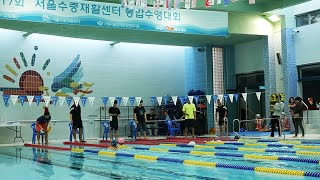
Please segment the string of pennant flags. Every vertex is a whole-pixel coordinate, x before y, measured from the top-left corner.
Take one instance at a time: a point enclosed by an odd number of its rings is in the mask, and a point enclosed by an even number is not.
[[[152,0],[152,4],[154,8],[158,8],[157,9],[161,7],[166,8],[169,10],[171,10],[172,6],[174,9],[179,9],[181,8],[179,4],[184,3],[184,8],[187,9],[196,8],[197,4],[197,0]],[[127,8],[132,9],[135,7],[147,7],[148,5],[148,0],[121,0],[121,4],[122,8]],[[223,4],[226,6],[230,5],[230,3],[234,3],[238,1],[239,0],[206,0],[205,2],[205,6],[207,7],[211,7],[211,6]],[[248,3],[251,4],[255,4],[255,0],[248,0]]]
[[[73,101],[77,107],[80,102],[85,107],[88,100],[91,107],[92,107],[94,103],[97,98],[95,97],[74,97],[68,96],[70,97],[52,96],[31,96],[9,95],[3,95],[3,99],[6,106],[8,106],[9,100],[10,98],[14,106],[19,101],[23,107],[25,102],[28,102],[31,107],[34,101],[38,107],[40,102],[44,102],[47,107],[51,104],[55,107],[59,101],[60,107],[66,102],[69,107]],[[254,93],[243,93],[235,94],[213,95],[205,95],[187,96],[151,96],[150,101],[152,105],[167,105],[169,101],[170,97],[175,105],[176,105],[179,99],[182,104],[189,102],[187,101],[194,102],[194,101],[198,104],[200,97],[204,97],[210,105],[212,101],[215,102],[218,100],[226,102],[230,101],[230,103],[237,102],[240,94],[246,102],[248,94],[255,94],[258,100],[260,101],[262,92],[256,92]],[[125,106],[130,106],[134,106],[135,102],[138,106],[142,100],[142,97],[137,97],[134,96],[130,97],[101,97],[101,101],[104,106],[107,106],[108,102],[112,106],[116,100],[119,107],[122,103]]]

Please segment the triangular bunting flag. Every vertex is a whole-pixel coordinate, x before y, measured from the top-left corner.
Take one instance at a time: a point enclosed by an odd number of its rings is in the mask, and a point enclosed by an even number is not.
[[[5,105],[8,105],[8,100],[9,102],[10,95],[3,95],[3,98]]]
[[[151,95],[150,100],[151,103],[154,107],[156,104],[156,97],[152,96]]]
[[[229,5],[229,0],[224,0],[224,5],[227,6]]]
[[[59,99],[60,108],[62,106],[66,98],[67,97],[60,97],[59,95],[58,99]]]
[[[162,97],[158,96],[160,97],[157,97],[157,101],[160,107],[162,104]]]
[[[102,97],[102,99],[104,106],[106,106],[109,98],[107,97]]]
[[[45,102],[45,106],[48,107],[50,102],[51,96],[43,96],[43,98]]]
[[[165,107],[167,105],[169,97],[168,96],[164,96],[163,100],[164,98]]]
[[[218,95],[218,98],[222,103],[224,95]]]
[[[212,1],[215,1],[213,0],[206,0],[205,2],[205,6],[208,7],[210,7],[212,5]]]
[[[95,97],[88,97],[89,102],[91,107],[92,107],[94,103]]]
[[[35,96],[34,98],[36,102],[36,104],[38,107],[41,101],[42,97],[43,96]]]
[[[181,96],[179,97],[181,104],[184,104],[185,102],[185,97],[183,96]]]
[[[115,99],[115,97],[109,97],[109,101],[111,105],[112,106],[113,106]]]
[[[222,0],[217,0],[217,4],[221,4],[222,2]]]
[[[174,103],[174,105],[176,105],[178,97],[179,96],[172,96],[172,99]]]
[[[26,96],[19,96],[19,99],[22,106],[23,106],[25,101],[27,98]]]
[[[80,99],[82,103],[82,106],[85,107],[87,99],[87,97],[81,97]]]
[[[27,99],[30,106],[32,106],[33,100],[34,100],[34,96],[27,96]]]
[[[134,104],[135,97],[129,97],[129,100],[130,106],[133,106]]]
[[[228,98],[229,98],[228,94],[224,94],[224,100],[226,104],[228,102]]]
[[[58,99],[58,97],[56,96],[52,96],[51,99],[53,103],[54,106],[56,106]]]
[[[209,104],[211,103],[212,95],[206,95],[208,105]]]
[[[18,99],[18,95],[12,95],[10,96],[12,101],[13,105],[15,105]]]
[[[237,103],[239,95],[240,94],[234,94],[234,97]]]
[[[121,106],[122,98],[123,97],[117,97],[115,98],[117,102],[118,107],[119,106]]]
[[[242,95],[244,99],[245,103],[247,100],[247,93],[242,93]]]
[[[129,97],[122,97],[123,102],[124,106],[127,106],[128,101]]]
[[[233,103],[234,95],[235,94],[230,94],[228,95],[231,102],[232,103]]]
[[[190,103],[193,103],[194,96],[188,96],[188,99]]]
[[[218,98],[218,96],[216,95],[213,96],[214,103],[216,103],[216,102]]]
[[[194,96],[194,98],[196,102],[197,105],[200,97],[198,96]]]
[[[77,107],[78,107],[80,99],[80,97],[73,97],[74,102],[76,106]]]
[[[73,99],[73,98],[69,96],[70,97],[66,97],[66,101],[68,106],[70,106]]]
[[[257,99],[260,101],[261,97],[261,92],[256,92]]]
[[[135,97],[137,105],[139,105],[142,99],[142,97]]]

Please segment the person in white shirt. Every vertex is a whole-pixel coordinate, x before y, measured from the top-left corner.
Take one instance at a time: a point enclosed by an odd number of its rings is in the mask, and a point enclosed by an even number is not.
[[[271,121],[271,135],[269,136],[274,137],[274,132],[277,126],[278,128],[278,133],[280,138],[281,136],[281,131],[280,127],[279,120],[283,111],[284,111],[284,103],[280,101],[280,96],[279,94],[275,97],[277,98],[277,102],[274,106],[274,112],[271,118],[272,118]]]

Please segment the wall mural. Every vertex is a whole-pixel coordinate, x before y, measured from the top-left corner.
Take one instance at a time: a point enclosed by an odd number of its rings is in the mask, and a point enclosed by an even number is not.
[[[53,81],[51,85],[44,83],[44,76],[50,77],[51,73],[47,71],[47,67],[50,66],[51,60],[47,59],[44,63],[41,69],[35,70],[31,70],[29,65],[34,66],[36,62],[36,54],[33,54],[30,63],[27,60],[23,52],[20,52],[20,58],[13,57],[13,63],[4,65],[7,72],[3,73],[3,78],[12,85],[8,87],[0,87],[0,91],[3,91],[3,95],[9,95],[32,96],[65,96],[63,97],[72,96],[79,96],[81,97],[93,93],[92,87],[95,83],[80,82],[84,75],[83,70],[83,66],[81,66],[80,55],[77,55],[76,57],[62,73],[53,78]],[[21,75],[16,71],[25,71]],[[33,49],[38,50],[37,45]],[[49,91],[51,87],[51,93]]]

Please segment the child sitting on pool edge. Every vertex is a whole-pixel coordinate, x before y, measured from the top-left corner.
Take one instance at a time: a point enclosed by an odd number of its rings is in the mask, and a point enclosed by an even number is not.
[[[48,142],[48,125],[51,119],[51,114],[50,116],[49,109],[46,107],[44,107],[44,115],[39,117],[36,121],[36,125],[37,139],[39,145],[40,143],[40,134],[42,130],[44,133],[45,139],[45,143],[47,146]]]

